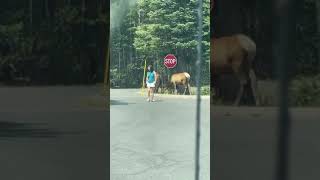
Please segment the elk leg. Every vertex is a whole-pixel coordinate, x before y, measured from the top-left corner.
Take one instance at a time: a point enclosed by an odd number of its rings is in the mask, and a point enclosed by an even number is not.
[[[188,81],[185,85],[184,96],[188,87],[189,88],[189,84]],[[190,89],[187,90],[189,90],[189,95],[190,93]]]
[[[157,81],[155,85],[154,93],[158,93],[159,87],[159,83]]]
[[[249,76],[251,81],[251,85],[252,91],[255,101],[256,106],[259,106],[260,104],[260,103],[257,92],[258,88],[257,87],[257,81],[254,71],[251,69],[249,73]]]
[[[240,88],[237,95],[236,99],[234,103],[234,106],[239,106],[240,101],[243,95],[244,89],[244,87],[245,83],[240,83]]]
[[[191,95],[191,93],[190,84],[188,82],[188,87],[189,95]]]
[[[161,84],[161,93],[164,93],[164,86],[162,81]]]
[[[236,99],[234,103],[234,106],[239,106],[240,101],[243,95],[244,89],[245,86],[247,82],[247,78],[246,78],[247,76],[243,73],[240,72],[235,74],[237,75],[240,82],[240,88],[237,95]]]
[[[188,85],[185,85],[184,95],[185,95],[187,88],[189,91],[189,96],[190,94],[189,84],[187,84]]]
[[[177,86],[174,82],[174,89],[176,96],[177,94]]]
[[[239,106],[240,101],[243,95],[244,89],[244,87],[247,81],[247,77],[246,75],[241,68],[242,66],[241,67],[242,61],[240,60],[236,61],[234,61],[232,65],[232,68],[235,74],[240,82],[240,88],[237,95],[236,99],[234,103],[234,106]]]

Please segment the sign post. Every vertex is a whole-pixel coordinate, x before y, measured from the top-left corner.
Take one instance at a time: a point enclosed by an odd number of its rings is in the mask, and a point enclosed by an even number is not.
[[[202,53],[202,45],[203,21],[203,14],[202,16],[203,10],[203,2],[202,0],[198,0],[198,7],[197,11],[198,19],[198,34],[197,43],[198,41],[197,50],[197,59],[196,63],[197,71],[196,78],[197,92],[197,96],[196,117],[196,132],[195,136],[196,140],[195,145],[195,180],[200,180],[200,135],[201,131],[200,127],[201,119],[200,113],[201,105],[201,87],[200,83],[201,79],[200,77],[201,73]]]
[[[104,76],[103,91],[103,95],[108,96],[110,95],[110,78],[109,80],[110,75],[108,74],[110,74],[109,70],[110,64],[110,36],[108,42],[108,47],[106,57],[106,62]]]
[[[145,61],[144,68],[144,72],[142,85],[141,92],[141,96],[143,96],[144,95],[145,83],[146,67],[146,59]]]

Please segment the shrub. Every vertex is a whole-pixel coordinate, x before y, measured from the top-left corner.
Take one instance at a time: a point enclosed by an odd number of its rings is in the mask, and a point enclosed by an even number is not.
[[[297,78],[291,82],[291,86],[289,88],[289,101],[290,105],[295,106],[315,106],[320,105],[320,75],[316,75],[318,76],[310,77],[305,77],[301,76]]]
[[[210,95],[210,86],[204,86],[202,87],[201,88],[201,95]]]

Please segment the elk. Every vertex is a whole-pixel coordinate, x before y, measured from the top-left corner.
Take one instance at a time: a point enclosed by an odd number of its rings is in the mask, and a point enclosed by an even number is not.
[[[161,91],[163,91],[163,83],[162,78],[160,73],[156,72],[156,75],[155,80],[156,78],[155,91],[153,92],[158,93],[159,89],[159,87],[161,87]]]
[[[176,73],[172,74],[170,81],[171,84],[173,84],[175,92],[176,95],[177,93],[177,85],[183,85],[184,87],[184,93],[183,93],[185,96],[186,90],[188,87],[189,95],[191,95],[190,88],[190,83],[189,85],[190,80],[190,76],[189,73],[185,72],[181,72],[183,73]]]
[[[244,86],[250,81],[251,86],[256,105],[259,106],[259,101],[257,95],[257,80],[254,72],[252,66],[252,64],[256,55],[256,44],[248,36],[241,34],[234,34],[236,35],[222,37],[218,38],[211,38],[211,76],[213,80],[215,77],[226,73],[232,73],[236,76],[240,83],[240,88],[237,94],[234,104],[236,106],[238,106],[243,95],[244,91]],[[217,91],[217,85],[213,83],[216,89]]]

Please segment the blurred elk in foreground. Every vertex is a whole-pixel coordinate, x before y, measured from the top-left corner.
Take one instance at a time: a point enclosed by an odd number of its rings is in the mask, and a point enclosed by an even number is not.
[[[240,88],[238,92],[235,100],[233,105],[239,105],[242,96],[244,92],[244,88],[247,83],[251,84],[252,91],[256,105],[260,105],[257,95],[257,81],[256,76],[253,70],[252,65],[256,55],[256,44],[250,38],[245,35],[241,34],[237,34],[235,35],[218,38],[211,38],[211,72],[212,84],[215,88],[216,93],[219,95],[219,85],[216,80],[221,75],[228,73],[232,73],[236,76],[240,83]],[[222,83],[228,83],[227,81]]]

